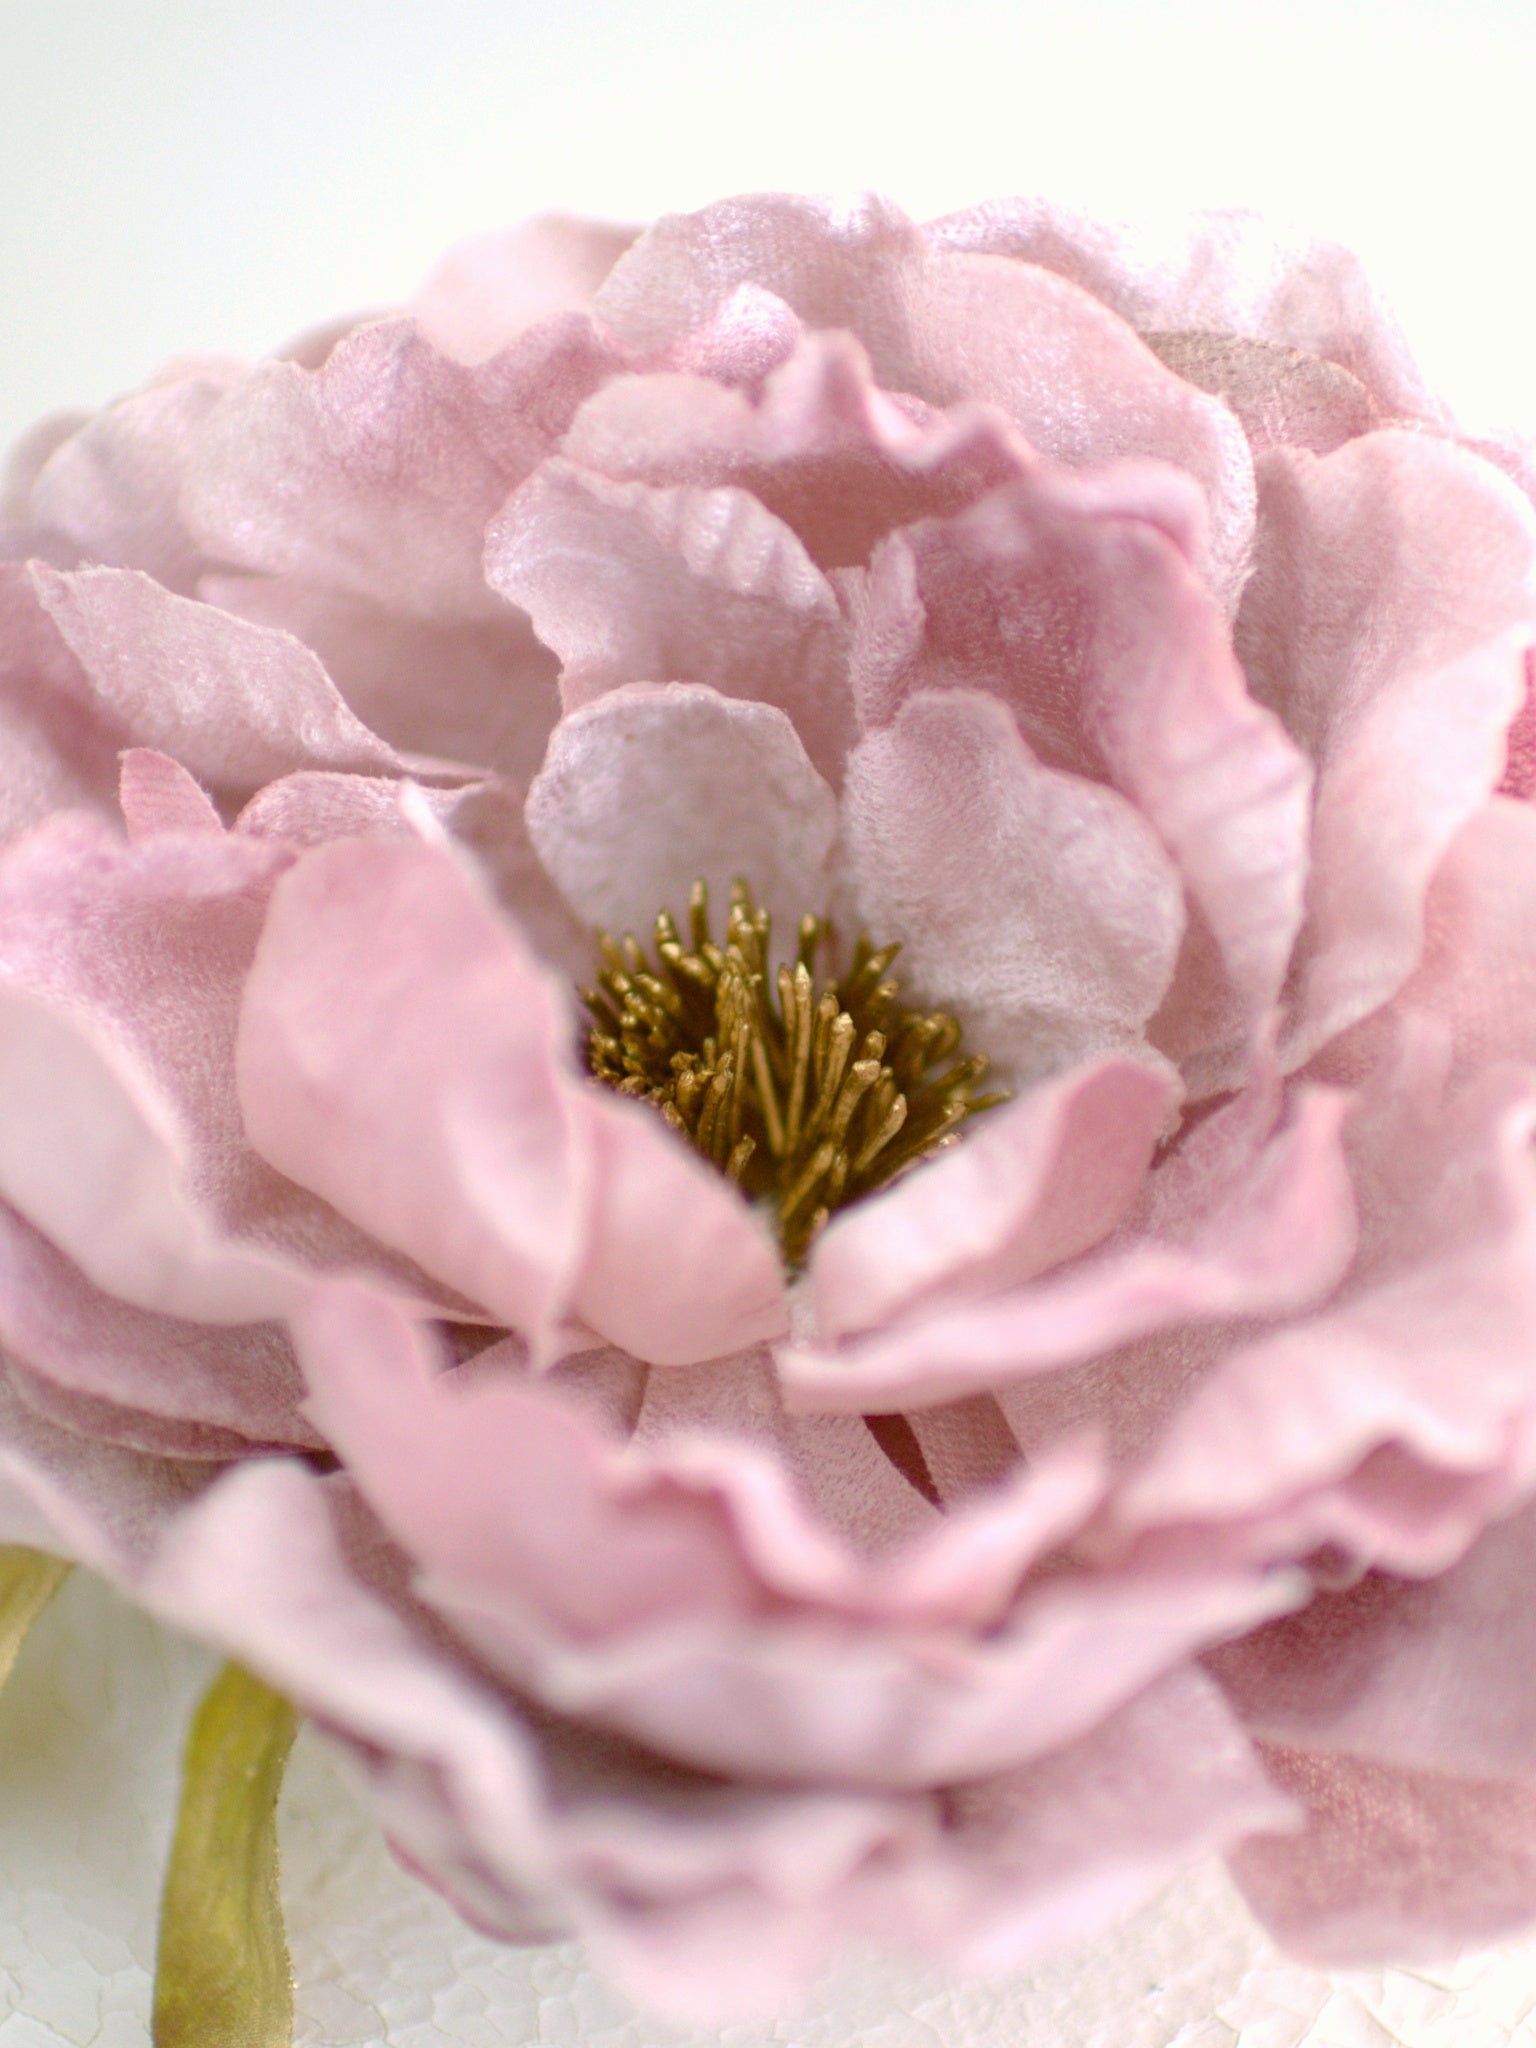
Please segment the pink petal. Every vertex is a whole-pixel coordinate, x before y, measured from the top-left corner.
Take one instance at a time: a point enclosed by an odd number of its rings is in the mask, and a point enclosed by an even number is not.
[[[1459,1564],[1434,1579],[1414,1582],[1371,1573],[1348,1590],[1320,1594],[1305,1609],[1215,1653],[1219,1679],[1251,1731],[1290,1747],[1356,1755],[1382,1764],[1467,1778],[1530,1780],[1536,1773],[1536,1720],[1529,1683],[1536,1626],[1529,1594],[1536,1516],[1529,1507],[1486,1531]]]
[[[1346,1967],[1389,1960],[1401,1966],[1442,1959],[1464,1944],[1484,1946],[1527,1926],[1536,1915],[1536,1791],[1524,1783],[1457,1778],[1388,1768],[1363,1760],[1269,1748],[1263,1753],[1271,1776],[1306,1811],[1306,1830],[1284,1838],[1257,1834],[1230,1857],[1232,1871],[1251,1909],[1293,1955],[1325,1966]]]
[[[1219,614],[1163,526],[1147,521],[1142,475],[1081,480],[1042,468],[951,519],[926,522],[884,544],[872,564],[869,597],[854,655],[855,691],[865,720],[882,724],[913,691],[941,687],[982,688],[1011,705],[1027,741],[1048,766],[1106,776],[1141,809],[1177,862],[1226,972],[1229,1035],[1273,1005],[1300,920],[1307,850],[1309,775],[1275,718],[1250,700]]]
[[[287,1259],[230,1235],[325,1242],[324,1218],[252,1156],[241,1131],[229,1070],[239,983],[282,852],[212,834],[167,836],[128,849],[79,817],[56,820],[13,847],[0,870],[0,1008],[7,1055],[0,1065],[0,1191],[101,1286],[144,1309],[226,1324],[281,1314],[293,1281]]]
[[[1422,944],[1424,891],[1449,841],[1500,780],[1507,730],[1522,699],[1525,651],[1536,642],[1536,512],[1499,473],[1448,443],[1423,435],[1383,431],[1350,443],[1325,459],[1274,449],[1260,459],[1263,498],[1258,564],[1238,623],[1238,644],[1256,692],[1280,713],[1318,769],[1307,926],[1297,955],[1297,1010],[1288,1057],[1298,1062],[1395,991],[1409,972]]]
[[[204,424],[183,497],[183,510],[198,541],[214,556],[241,567],[290,576],[423,619],[496,620],[501,609],[482,581],[480,559],[485,523],[517,482],[549,451],[575,408],[606,372],[607,361],[580,315],[533,333],[476,369],[442,357],[410,321],[393,320],[362,328],[341,342],[317,371],[278,361],[262,365],[226,394]]]
[[[1165,1077],[1127,1061],[1108,1060],[1057,1076],[988,1114],[957,1148],[834,1219],[816,1242],[809,1270],[816,1331],[822,1343],[879,1326],[924,1304],[998,1293],[1079,1255],[1108,1235],[1136,1199],[1170,1109],[1173,1087]]]
[[[743,876],[784,933],[794,933],[802,916],[826,907],[830,884],[826,867],[837,828],[837,802],[809,760],[788,718],[774,706],[727,697],[699,685],[673,684],[662,688],[636,684],[609,693],[561,720],[527,800],[527,827],[539,857],[577,914],[590,925],[647,939],[661,909],[683,918],[694,881],[709,885],[719,925],[735,877]]]
[[[469,366],[486,361],[539,321],[561,312],[586,311],[613,264],[635,240],[636,229],[550,213],[533,218],[512,229],[460,243],[437,265],[410,307],[424,335],[441,353]]]
[[[1116,1351],[1151,1332],[1230,1317],[1284,1314],[1310,1308],[1337,1284],[1355,1248],[1354,1203],[1338,1133],[1345,1101],[1330,1091],[1307,1090],[1278,1132],[1253,1120],[1262,1103],[1241,1101],[1211,1116],[1150,1178],[1146,1202],[1097,1256],[992,1298],[921,1313],[853,1343],[782,1347],[778,1359],[787,1401],[795,1408],[823,1411],[917,1406],[1017,1383],[1002,1399],[1032,1421],[1035,1396],[1018,1381]],[[1100,1402],[1087,1403],[1095,1422],[1136,1412],[1125,1388],[1112,1378]],[[1063,1147],[1063,1170],[1076,1155]]]
[[[318,1440],[296,1411],[304,1390],[290,1348],[279,1326],[263,1322],[228,1328],[148,1312],[100,1291],[13,1210],[0,1203],[0,1332],[8,1357],[57,1390],[138,1412],[139,1417],[201,1426],[224,1436],[235,1447],[248,1448],[251,1442],[315,1444]]]
[[[726,694],[773,704],[789,714],[819,771],[834,778],[853,732],[845,672],[845,629],[833,590],[794,535],[748,493],[734,487],[653,489],[640,484],[614,483],[562,460],[547,463],[516,493],[486,534],[486,577],[493,590],[527,610],[541,639],[561,657],[561,699],[569,711],[624,683],[683,681],[710,684]]]
[[[1095,221],[1044,199],[1004,199],[974,207],[928,224],[924,234],[940,248],[1001,254],[1052,269],[1087,290],[1138,329],[1252,336],[1337,363],[1361,380],[1389,412],[1439,420],[1444,410],[1428,393],[1398,324],[1373,290],[1356,255],[1339,245],[1278,230],[1254,212],[1213,210],[1181,218],[1160,238],[1143,223],[1133,230]]]
[[[717,1171],[667,1129],[653,1111],[595,1086],[583,1091],[577,1108],[595,1160],[586,1252],[571,1300],[583,1324],[613,1343],[657,1365],[689,1365],[782,1336],[788,1326],[783,1271],[776,1246],[766,1227]]]
[[[139,747],[126,750],[121,757],[119,801],[130,838],[136,840],[167,832],[223,832],[224,826],[213,803],[199,783],[178,762],[151,749]]]
[[[526,618],[509,612],[494,620],[424,620],[296,577],[205,574],[197,590],[201,599],[258,625],[289,632],[315,651],[347,704],[368,727],[404,753],[504,772],[524,782],[536,771],[559,708],[556,661],[535,639]]]
[[[934,246],[893,206],[870,198],[844,210],[816,200],[768,195],[733,200],[655,223],[615,267],[596,302],[597,313],[633,350],[657,350],[702,324],[741,282],[749,282],[783,299],[810,328],[848,328],[867,346],[879,384],[943,406],[965,398],[993,402],[1041,452],[1075,466],[1094,466],[1129,454],[1170,460],[1200,480],[1212,501],[1213,579],[1224,592],[1236,590],[1252,526],[1252,475],[1242,432],[1225,408],[1168,373],[1121,322],[1086,294],[1047,271]]]
[[[93,698],[88,681],[38,599],[30,567],[0,564],[0,843],[60,809],[87,808],[110,814],[117,781],[117,755],[130,736]]]
[[[251,1140],[272,1163],[371,1232],[542,1343],[563,1308],[580,1255],[588,1144],[560,1072],[568,1019],[540,965],[445,853],[420,845],[371,839],[334,842],[304,855],[275,894],[245,991],[237,1057],[240,1101]]]
[[[348,711],[314,654],[290,636],[248,625],[212,607],[172,595],[138,571],[96,568],[62,575],[36,563],[31,571],[39,597],[84,671],[91,695],[107,715],[128,728],[140,742],[172,754],[195,775],[247,789],[303,765],[382,770],[397,766],[399,758]]]
[[[1415,1155],[1409,1131],[1399,1146],[1399,1172],[1412,1194],[1396,1227],[1406,1253],[1394,1269],[1379,1250],[1372,1270],[1332,1309],[1237,1351],[1201,1386],[1141,1470],[1129,1480],[1114,1517],[1124,1530],[1174,1526],[1212,1531],[1221,1547],[1267,1558],[1332,1545],[1350,1561],[1416,1575],[1443,1571],[1458,1558],[1490,1519],[1528,1494],[1536,1474],[1536,1174],[1529,1157],[1536,1098],[1517,1070],[1504,1070],[1452,1107],[1439,1134],[1441,1168]]]
[[[28,514],[38,525],[65,536],[82,557],[92,562],[141,569],[172,590],[190,594],[205,557],[185,527],[178,499],[190,452],[208,415],[223,393],[245,372],[238,362],[196,358],[169,366],[148,386],[95,415],[53,453],[35,480]]]
[[[768,375],[759,396],[728,388],[708,376],[667,373],[616,378],[592,396],[576,417],[561,450],[571,460],[612,478],[654,485],[742,486],[795,531],[822,568],[863,562],[885,532],[923,516],[950,512],[1016,473],[1028,452],[998,413],[972,405],[933,415],[910,399],[896,401],[874,385],[866,353],[851,334],[836,332],[796,335],[790,355]]]
[[[1083,778],[1044,766],[1021,738],[1005,704],[978,692],[924,692],[905,701],[893,722],[868,734],[849,760],[841,852],[861,921],[880,942],[897,936],[903,944],[904,996],[955,1010],[979,1049],[1004,1062],[1006,1072],[1028,1080],[1103,1052],[1143,1049],[1142,1030],[1168,988],[1184,926],[1178,875],[1146,823],[1123,797]]]
[[[162,1455],[149,1455],[63,1429],[36,1413],[19,1397],[5,1372],[0,1370],[0,1540],[39,1548],[84,1564],[120,1582],[140,1568],[170,1525],[207,1484],[207,1467]]]

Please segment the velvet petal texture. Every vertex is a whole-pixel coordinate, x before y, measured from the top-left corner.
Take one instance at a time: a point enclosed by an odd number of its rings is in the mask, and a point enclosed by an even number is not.
[[[336,321],[254,365],[186,359],[100,413],[42,422],[9,460],[0,514],[0,1535],[86,1560],[292,1697],[326,1729],[404,1859],[481,1926],[518,1941],[575,1931],[655,2011],[689,2025],[775,2004],[854,1940],[995,1968],[1084,1936],[1191,1856],[1225,1848],[1254,1907],[1297,1952],[1343,1961],[1419,1956],[1536,1919],[1522,1595],[1536,1486],[1536,526],[1528,451],[1465,438],[1348,253],[1216,213],[1159,243],[1021,198],[918,225],[888,203],[763,194],[630,228],[551,217],[451,252],[410,306]],[[626,1089],[589,1072],[582,993],[600,980],[624,1015]],[[772,918],[767,960],[725,971],[726,904],[738,879]],[[780,972],[803,939],[829,1007]]]

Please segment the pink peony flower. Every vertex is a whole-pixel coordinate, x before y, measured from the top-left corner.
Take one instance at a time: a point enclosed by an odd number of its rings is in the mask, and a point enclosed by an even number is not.
[[[331,1733],[402,1855],[486,1929],[520,1940],[574,1928],[655,2009],[689,2018],[771,2001],[856,1937],[995,1968],[1083,1934],[1193,1857],[1223,1848],[1255,1909],[1296,1952],[1331,1961],[1414,1956],[1536,1919],[1536,1722],[1521,1650],[1536,1543],[1536,527],[1522,455],[1459,437],[1347,255],[1213,215],[1157,255],[1046,207],[1010,202],[917,228],[892,209],[766,197],[626,231],[556,220],[460,251],[407,313],[326,332],[258,366],[185,361],[96,417],[44,426],[13,458],[0,582],[0,1534],[79,1555],[270,1679]]]

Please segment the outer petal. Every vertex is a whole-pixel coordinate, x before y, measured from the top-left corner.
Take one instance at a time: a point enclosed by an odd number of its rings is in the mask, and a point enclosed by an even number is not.
[[[253,624],[290,633],[317,654],[347,704],[367,726],[405,754],[429,757],[419,765],[429,773],[446,761],[505,773],[524,782],[535,772],[559,710],[556,660],[536,641],[526,618],[509,612],[494,621],[425,620],[294,576],[247,576],[209,573],[199,580],[200,598]]]
[[[245,568],[288,574],[420,618],[495,619],[499,609],[480,576],[484,524],[512,487],[536,464],[607,368],[588,324],[576,315],[471,370],[440,356],[409,321],[386,321],[344,338],[317,371],[278,361],[263,365],[228,392],[206,421],[182,499],[189,526],[209,554]]]
[[[0,563],[0,843],[59,809],[92,808],[109,813],[117,779],[117,754],[131,737],[94,698],[87,679],[38,599],[30,568]]]
[[[1505,478],[1464,451],[1426,436],[1384,431],[1352,442],[1324,459],[1274,449],[1261,458],[1263,501],[1258,563],[1238,625],[1238,645],[1256,692],[1276,709],[1319,768],[1307,926],[1297,955],[1297,1013],[1288,1055],[1297,1062],[1391,994],[1409,972],[1423,940],[1422,905],[1430,874],[1458,828],[1486,800],[1502,773],[1506,732],[1522,700],[1525,652],[1536,642],[1536,512]]]
[[[1442,1159],[1415,1156],[1410,1132],[1399,1150],[1402,1174],[1414,1191],[1394,1229],[1407,1254],[1394,1265],[1379,1246],[1373,1271],[1326,1313],[1238,1351],[1203,1385],[1127,1487],[1114,1515],[1122,1529],[1204,1528],[1218,1545],[1260,1556],[1303,1555],[1329,1544],[1349,1562],[1417,1575],[1445,1570],[1490,1521],[1527,1496],[1536,1480],[1536,1178],[1530,1155],[1536,1103],[1529,1076],[1505,1072],[1453,1107],[1438,1136]]]
[[[246,624],[215,608],[172,595],[138,570],[96,569],[62,575],[36,563],[31,571],[38,595],[85,674],[91,695],[107,715],[124,726],[141,742],[172,754],[193,772],[221,785],[247,789],[299,767],[320,766],[381,771],[400,766],[398,756],[351,714],[313,653],[290,636]]]
[[[1355,254],[1330,242],[1280,232],[1256,213],[1234,210],[1202,212],[1176,222],[1166,234],[1096,222],[1043,199],[1019,198],[989,202],[931,223],[924,232],[938,247],[1002,254],[1050,268],[1084,288],[1140,330],[1193,330],[1254,337],[1339,364],[1360,380],[1390,413],[1440,420],[1444,412],[1425,387],[1401,329],[1370,285]]]
[[[912,992],[953,1009],[1008,1071],[1029,1079],[1103,1052],[1136,1049],[1169,984],[1184,929],[1178,876],[1149,827],[1123,798],[1093,782],[1043,766],[1021,739],[1005,705],[975,692],[928,692],[906,700],[893,723],[868,735],[850,759],[843,811],[842,863],[862,921],[876,934],[900,933]]]
[[[146,571],[167,588],[190,594],[205,557],[186,529],[178,506],[182,477],[203,423],[223,392],[243,374],[244,364],[210,357],[170,364],[150,385],[90,418],[55,450],[41,470],[32,489],[27,513],[36,525],[65,537],[84,560]]]
[[[486,361],[536,323],[560,313],[588,310],[605,276],[635,238],[637,229],[550,213],[530,219],[509,231],[485,235],[456,245],[435,268],[410,307],[427,339],[445,355],[471,366]]]
[[[568,711],[625,682],[693,681],[782,708],[792,720],[822,773],[835,775],[853,730],[845,672],[845,630],[834,592],[796,538],[750,494],[734,487],[654,489],[638,484],[616,484],[559,459],[546,465],[514,496],[486,535],[486,576],[492,588],[528,611],[539,635],[562,659],[561,697]]]
[[[608,693],[562,720],[527,800],[531,843],[581,919],[611,932],[647,935],[660,909],[682,916],[693,882],[703,878],[721,906],[735,877],[747,877],[757,901],[770,909],[782,931],[794,932],[802,915],[825,907],[830,884],[826,866],[837,828],[836,799],[812,766],[789,720],[772,705],[740,701],[695,684],[635,685]]]
[[[59,819],[12,849],[0,872],[0,995],[6,1056],[0,1064],[0,1185],[7,1199],[73,1257],[95,1283],[142,1308],[224,1324],[281,1314],[293,1280],[288,1259],[237,1237],[324,1244],[329,1236],[324,1216],[253,1157],[240,1130],[228,1069],[239,984],[281,850],[199,834],[125,848],[85,820]]]
[[[1530,1923],[1536,1907],[1536,1790],[1527,1785],[1398,1770],[1351,1758],[1310,1755],[1276,1747],[1263,1752],[1273,1780],[1302,1804],[1309,1822],[1304,1831],[1283,1839],[1259,1834],[1232,1854],[1230,1866],[1250,1906],[1289,1951],[1322,1964],[1344,1968],[1390,1956],[1403,1964],[1436,1959],[1462,1944],[1484,1945]]]

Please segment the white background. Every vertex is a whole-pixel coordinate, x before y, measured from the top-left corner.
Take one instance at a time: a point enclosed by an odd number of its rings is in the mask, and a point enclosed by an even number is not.
[[[1056,7],[900,0],[571,0],[562,8],[483,0],[0,0],[0,442],[50,408],[98,404],[173,354],[201,348],[255,355],[325,316],[401,297],[449,242],[549,206],[634,219],[749,187],[887,191],[920,217],[1008,191],[1039,191],[1134,220],[1202,204],[1251,204],[1359,247],[1403,317],[1427,368],[1474,426],[1536,426],[1536,7],[1524,0],[1061,0]],[[179,1726],[203,1660],[77,1588],[45,1622],[0,1716],[0,2048],[135,2048],[144,2041],[153,1915]],[[853,1964],[772,2041],[809,2048],[1183,2048],[1496,2048],[1535,2041],[1536,1951],[1431,1973],[1333,1981],[1280,1964],[1207,1871],[1090,1956],[1012,1988],[969,1990]],[[392,1867],[302,1745],[284,1815],[303,2043],[653,2048],[657,2037],[594,1986],[575,1950],[531,1957],[478,1942]],[[731,2048],[756,2048],[771,2036],[742,2030]]]
[[[1526,0],[948,0],[232,0],[0,0],[0,439],[55,406],[99,403],[175,353],[198,347],[257,354],[327,315],[401,297],[448,242],[548,206],[636,219],[749,187],[885,191],[921,216],[1010,191],[1039,190],[1125,218],[1200,204],[1249,204],[1352,243],[1366,254],[1435,373],[1478,424],[1536,422],[1536,6]]]

